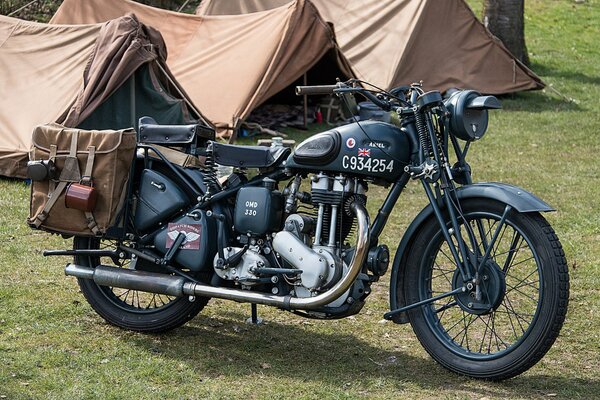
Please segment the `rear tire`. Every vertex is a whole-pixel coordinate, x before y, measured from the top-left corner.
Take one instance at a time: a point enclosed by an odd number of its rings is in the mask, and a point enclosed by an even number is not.
[[[472,309],[474,295],[468,293],[451,296],[409,311],[410,322],[417,337],[428,353],[443,366],[454,372],[476,378],[500,380],[516,376],[536,364],[550,348],[559,334],[566,315],[569,292],[569,280],[566,260],[559,240],[546,220],[538,213],[522,213],[512,210],[508,215],[502,232],[490,257],[494,261],[483,268],[488,281],[487,304],[495,304],[486,311]],[[411,247],[404,272],[404,291],[408,305],[451,290],[463,285],[436,218],[431,218],[423,225]],[[478,244],[483,254],[488,243],[504,211],[504,204],[485,199],[470,199],[461,202],[463,214],[476,233]]]
[[[77,279],[83,295],[94,310],[109,323],[118,327],[133,331],[159,333],[171,330],[184,324],[196,316],[208,302],[209,298],[195,296],[195,301],[190,302],[188,297],[175,297],[132,290],[100,286],[90,279]],[[114,248],[114,242],[93,238],[75,237],[74,242],[74,249],[82,249]],[[87,267],[94,268],[100,264],[114,264],[110,258],[103,258],[83,256],[77,256],[74,263]],[[122,268],[127,268],[129,260],[119,260]]]

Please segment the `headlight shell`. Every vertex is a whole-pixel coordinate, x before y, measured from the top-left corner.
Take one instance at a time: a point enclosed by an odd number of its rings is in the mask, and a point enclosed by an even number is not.
[[[488,113],[487,108],[500,108],[499,103],[496,98],[492,98],[498,103],[498,107],[488,107],[484,108],[480,107],[474,108],[473,103],[477,98],[483,98],[480,93],[473,90],[466,90],[453,93],[449,98],[444,101],[445,106],[451,114],[450,119],[450,130],[453,135],[465,141],[472,141],[480,139],[486,132],[488,125]]]

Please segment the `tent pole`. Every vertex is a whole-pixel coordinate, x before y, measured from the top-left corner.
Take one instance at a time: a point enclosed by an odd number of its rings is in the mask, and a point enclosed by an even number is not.
[[[181,97],[184,102],[197,114],[199,119],[209,126],[213,126],[212,122],[207,122],[202,115],[196,108],[188,99],[186,95],[182,92],[178,85],[171,78],[170,74],[166,72],[160,63],[156,60],[156,64],[159,68],[165,75],[169,81]]]
[[[308,112],[307,101],[307,97],[306,93],[303,97],[304,114],[303,125],[304,129],[307,129],[307,122]],[[303,85],[306,86],[307,86],[307,75],[306,71],[303,75]]]
[[[130,86],[130,100],[131,120],[132,128],[134,128],[137,132],[136,121],[136,111],[135,90],[135,72],[131,75]]]
[[[186,0],[178,9],[177,12],[181,12],[184,7],[188,5],[186,4],[188,4],[190,0]]]
[[[31,1],[25,5],[21,7],[16,10],[13,11],[6,16],[10,17],[25,9],[31,5],[39,1],[40,0],[34,0],[32,1]]]

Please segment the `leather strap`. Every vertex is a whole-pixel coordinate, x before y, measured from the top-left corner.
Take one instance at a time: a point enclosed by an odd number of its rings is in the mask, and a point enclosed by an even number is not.
[[[74,182],[78,182],[81,180],[81,176],[78,162],[77,157],[77,147],[78,137],[79,131],[75,130],[72,135],[70,151],[68,156],[66,158],[64,166],[59,179],[61,181]]]
[[[58,183],[56,188],[53,192],[49,193],[49,198],[45,205],[43,209],[35,218],[33,223],[37,229],[47,218],[49,212],[67,186],[69,182],[62,181]]]
[[[199,157],[190,155],[183,152],[179,151],[166,147],[154,144],[153,147],[157,150],[168,160],[173,163],[182,167],[202,168],[204,165]],[[156,154],[150,149],[150,155],[153,156]]]
[[[50,146],[49,159],[50,161],[55,162],[56,160],[57,147],[55,144],[51,144]]]
[[[82,184],[92,184],[92,175],[93,165],[95,157],[95,146],[88,146],[88,157],[83,175],[81,181]],[[86,220],[88,223],[88,227],[96,236],[100,232],[92,212],[87,212],[86,210],[85,214]]]
[[[87,211],[85,212],[86,220],[88,223],[88,228],[95,234],[93,235],[98,235],[100,232],[94,217],[92,213]]]
[[[54,163],[56,163],[56,159],[57,147],[55,144],[51,144],[53,145],[50,145],[49,160],[53,162]],[[49,183],[48,196],[50,196],[52,192],[53,193],[56,188],[56,181],[50,178]]]
[[[82,177],[81,182],[85,184],[93,182],[92,181],[92,175],[93,165],[95,157],[95,146],[89,146],[88,149],[88,157],[86,165],[83,176]]]

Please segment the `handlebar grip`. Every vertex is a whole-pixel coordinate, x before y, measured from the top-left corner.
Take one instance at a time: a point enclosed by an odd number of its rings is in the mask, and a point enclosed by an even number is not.
[[[336,85],[318,85],[314,86],[296,86],[295,92],[297,96],[306,95],[317,95],[332,94],[334,90],[339,87]]]

